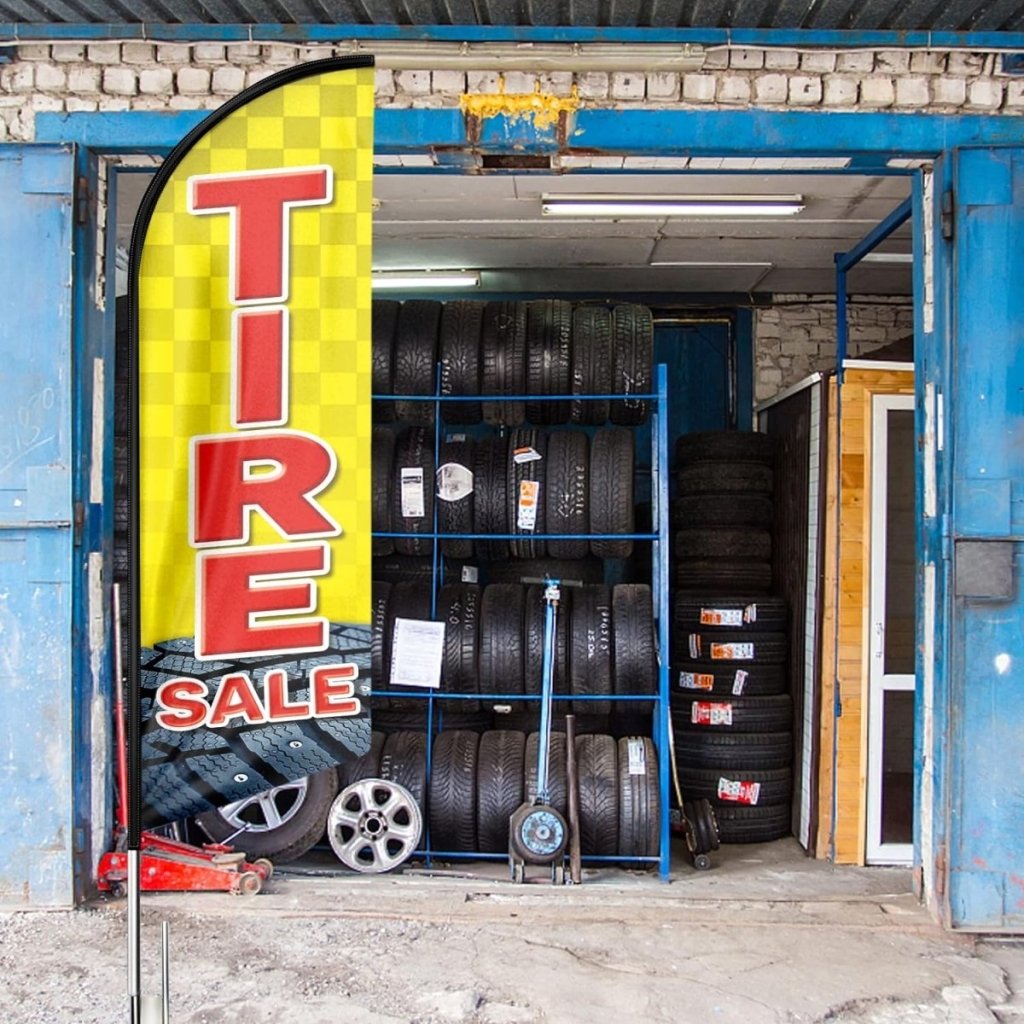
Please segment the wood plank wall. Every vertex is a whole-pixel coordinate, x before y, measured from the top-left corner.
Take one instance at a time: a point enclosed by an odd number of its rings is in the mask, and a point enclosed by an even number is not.
[[[872,400],[875,395],[914,394],[913,371],[907,370],[847,368],[842,393],[841,451],[837,453],[837,401],[835,377],[829,380],[823,604],[821,665],[822,669],[818,857],[830,856],[832,840],[833,797],[835,801],[834,855],[836,863],[865,863],[867,744],[867,704],[869,680],[871,453]],[[833,710],[838,677],[842,711],[836,732]],[[837,490],[837,458],[841,470],[840,485]],[[833,750],[836,755],[835,787],[833,783]]]

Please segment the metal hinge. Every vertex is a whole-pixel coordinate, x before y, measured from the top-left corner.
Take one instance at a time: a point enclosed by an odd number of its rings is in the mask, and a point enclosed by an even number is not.
[[[77,176],[76,181],[75,193],[76,223],[79,227],[88,225],[92,196],[89,189],[89,179],[85,176]]]
[[[941,896],[945,894],[947,865],[946,862],[946,853],[944,845],[940,845],[935,856],[935,869],[934,886],[937,895]]]
[[[80,501],[75,501],[73,509],[73,545],[78,547],[81,543],[85,520],[85,512],[84,503]]]
[[[942,194],[941,205],[941,227],[942,237],[948,241],[953,241],[954,237],[954,198],[952,189],[948,189]]]

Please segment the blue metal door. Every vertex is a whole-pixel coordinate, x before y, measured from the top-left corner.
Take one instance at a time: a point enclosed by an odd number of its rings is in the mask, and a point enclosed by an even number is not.
[[[0,831],[0,905],[69,906],[73,900],[71,616],[72,612],[71,373],[73,151],[70,147],[0,145],[0,243],[2,247],[3,287],[0,291],[0,609],[0,776],[5,804],[3,827]]]
[[[962,149],[954,154],[952,203],[945,201],[945,235],[952,233],[952,320],[947,407],[952,464],[952,603],[950,707],[948,912],[952,926],[978,930],[1023,930],[1024,924],[1024,596],[1022,588],[1024,541],[1024,148]]]

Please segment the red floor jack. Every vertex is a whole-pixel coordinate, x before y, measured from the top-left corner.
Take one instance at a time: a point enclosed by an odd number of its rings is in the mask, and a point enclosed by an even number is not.
[[[199,847],[148,831],[142,831],[140,847],[140,890],[145,891],[206,891],[256,895],[273,872],[273,864],[264,858],[249,862],[243,854],[224,844],[210,844]],[[127,823],[127,800],[128,778],[121,657],[119,597],[115,587],[113,614],[115,626],[115,722],[117,753],[117,800],[114,850],[103,855],[99,863],[97,883],[99,890],[121,896],[126,895],[128,888]]]

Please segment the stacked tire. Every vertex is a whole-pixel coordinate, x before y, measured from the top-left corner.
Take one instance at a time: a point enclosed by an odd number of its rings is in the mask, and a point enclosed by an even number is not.
[[[731,432],[684,435],[677,444],[673,509],[675,592],[673,601],[671,699],[675,753],[681,789],[686,800],[707,799],[714,805],[722,843],[763,842],[790,834],[792,786],[792,705],[786,673],[788,646],[786,603],[771,594],[772,496],[774,450],[767,435]]]

